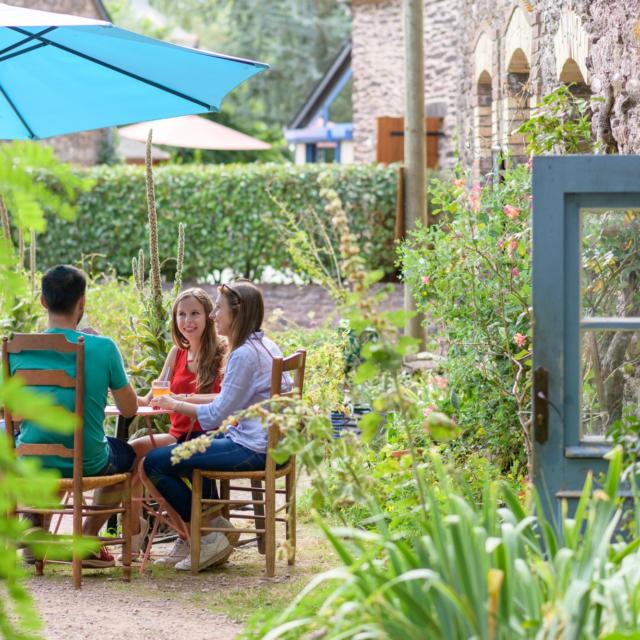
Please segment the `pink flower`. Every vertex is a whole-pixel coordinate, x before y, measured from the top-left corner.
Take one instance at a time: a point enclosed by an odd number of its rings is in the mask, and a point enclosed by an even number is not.
[[[432,376],[432,381],[437,388],[444,390],[446,390],[448,385],[448,380],[446,377],[436,376]]]
[[[509,241],[508,247],[508,251],[510,255],[513,255],[514,251],[518,248],[518,244],[517,240],[513,239]]]
[[[469,204],[473,212],[478,212],[480,209],[480,197],[482,192],[482,188],[480,184],[476,183],[473,186],[468,198]]]
[[[502,249],[504,247],[505,241],[503,240],[499,240],[497,243],[497,247],[498,249]]]
[[[429,276],[423,276],[422,279],[422,283],[426,285],[429,285],[431,280]]]
[[[532,157],[531,155],[527,163],[527,168],[530,173],[532,170],[533,155]]]
[[[432,413],[438,409],[435,405],[429,405],[424,409],[423,413],[424,417],[427,417]]]
[[[526,344],[527,342],[527,337],[524,335],[520,333],[516,333],[513,338],[514,342],[519,348],[523,348]]]
[[[458,188],[463,188],[465,184],[465,180],[462,178],[457,179],[453,180],[453,185]]]
[[[515,278],[516,277],[518,276],[520,272],[519,271],[515,266],[511,271],[511,276]]]
[[[512,205],[506,205],[503,210],[506,216],[511,219],[514,219],[518,217],[521,211],[520,209]]]

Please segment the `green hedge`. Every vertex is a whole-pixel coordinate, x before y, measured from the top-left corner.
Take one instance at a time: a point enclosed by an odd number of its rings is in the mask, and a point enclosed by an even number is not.
[[[273,197],[289,211],[301,216],[312,210],[326,220],[323,204],[319,196],[318,178],[322,174],[329,174],[345,205],[353,232],[360,238],[364,257],[371,268],[382,267],[388,274],[395,273],[394,226],[396,199],[396,168],[377,165],[256,165],[165,166],[155,170],[156,191],[161,255],[166,258],[175,255],[178,222],[186,223],[185,278],[219,277],[221,269],[231,268],[235,274],[258,279],[266,265],[279,270],[289,267],[289,259],[282,234],[273,222],[284,217]],[[42,268],[60,262],[78,262],[82,257],[93,255],[93,269],[103,271],[112,267],[122,276],[131,272],[131,259],[143,247],[148,254],[144,171],[142,167],[120,166],[103,166],[86,171],[95,181],[95,186],[79,198],[77,220],[71,223],[50,217],[47,232],[39,239],[38,262]],[[168,262],[165,270],[171,271],[174,263]]]

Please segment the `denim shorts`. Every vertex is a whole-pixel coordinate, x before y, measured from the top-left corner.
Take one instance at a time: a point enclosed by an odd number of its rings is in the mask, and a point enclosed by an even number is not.
[[[95,475],[100,476],[108,476],[127,472],[131,471],[135,461],[136,455],[134,449],[126,442],[113,437],[107,436],[109,448],[109,454],[108,461],[104,468]]]

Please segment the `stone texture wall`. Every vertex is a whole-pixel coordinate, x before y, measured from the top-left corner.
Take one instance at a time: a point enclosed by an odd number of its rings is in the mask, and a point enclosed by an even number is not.
[[[352,0],[352,43],[354,146],[354,158],[356,162],[373,162],[376,158],[377,118],[383,116],[401,117],[404,112],[404,56],[402,0]],[[425,65],[426,107],[427,115],[444,118],[443,130],[445,135],[440,141],[440,166],[451,167],[454,161],[454,141],[458,84],[461,60],[459,50],[460,43],[459,4],[458,0],[425,0]]]
[[[59,136],[43,140],[43,144],[47,144],[53,148],[58,158],[63,161],[81,165],[95,165],[99,160],[103,145],[106,144],[109,133],[107,129],[101,129],[68,136]],[[103,7],[100,0],[11,0],[11,4],[32,9],[72,14],[91,18],[104,19]]]
[[[592,76],[591,84],[593,93],[605,99],[601,104],[594,120],[597,135],[614,151],[625,154],[640,154],[640,0],[591,0],[589,4],[589,17],[587,27],[591,37],[590,64]]]
[[[559,70],[565,61],[557,58],[568,55],[565,49],[575,51],[576,58],[581,56],[585,38],[593,40],[594,36],[609,41],[618,37],[604,24],[596,25],[592,17],[597,2],[585,0],[462,0],[462,16],[465,47],[458,105],[459,150],[464,165],[477,169],[481,163],[475,152],[478,146],[474,141],[477,135],[474,116],[477,111],[478,95],[474,71],[475,43],[483,30],[492,36],[494,49],[491,73],[493,89],[493,156],[509,148],[516,156],[522,156],[522,145],[512,133],[513,120],[509,121],[509,114],[513,112],[514,87],[519,84],[521,94],[529,95],[528,106],[524,98],[520,97],[519,113],[521,119],[546,94],[560,84]],[[528,43],[521,44],[528,61],[528,76],[519,69],[507,69],[510,62],[507,58],[519,44],[512,39],[519,36]],[[591,52],[577,67],[588,68],[592,82],[601,74],[600,64]],[[519,17],[525,16],[530,30],[525,39],[522,30],[510,30],[509,25],[515,11],[521,12]],[[566,18],[569,12],[577,25],[574,30],[560,33],[565,42],[573,38],[576,42],[570,43],[560,52],[557,42],[559,31],[566,30],[571,21]],[[626,0],[602,0],[601,5],[607,7],[606,13],[615,6],[626,7]],[[576,89],[584,96],[599,92],[594,82],[591,89],[585,84]]]
[[[503,100],[505,92],[504,57],[506,23],[514,7],[519,6],[528,13],[532,31],[530,89],[534,102],[558,86],[561,81],[572,81],[572,77],[562,78],[560,74],[569,51],[573,51],[579,64],[573,66],[577,73],[588,76],[575,90],[583,96],[597,96],[603,100],[594,104],[593,126],[595,135],[613,152],[640,154],[640,0],[473,0],[464,0],[462,14],[465,47],[458,104],[461,157],[466,165],[473,166],[474,110],[473,45],[479,31],[484,28],[495,34],[497,51],[493,67],[493,101]],[[493,123],[498,132],[494,141],[499,148],[504,141],[503,122]],[[574,25],[571,30],[564,32],[572,20],[567,20],[567,12],[572,12]]]

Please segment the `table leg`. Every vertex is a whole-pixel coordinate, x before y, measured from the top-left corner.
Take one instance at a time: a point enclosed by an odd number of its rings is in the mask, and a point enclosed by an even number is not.
[[[130,425],[134,418],[127,418],[118,414],[116,422],[116,438],[124,442],[128,441],[128,430]],[[107,525],[107,531],[109,535],[117,535],[117,515],[112,515],[109,519]]]

